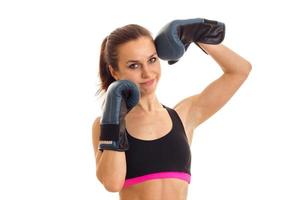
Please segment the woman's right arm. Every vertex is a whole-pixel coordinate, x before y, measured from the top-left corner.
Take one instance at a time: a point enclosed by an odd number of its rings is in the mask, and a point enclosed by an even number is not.
[[[92,127],[92,137],[95,156],[96,162],[96,175],[99,181],[103,184],[106,189],[107,190],[111,192],[119,192],[122,188],[125,180],[126,172],[126,164],[125,153],[123,152],[108,150],[104,150],[102,153],[99,149],[98,151],[99,140],[101,132],[100,127],[100,117],[99,117],[95,119],[95,120]]]

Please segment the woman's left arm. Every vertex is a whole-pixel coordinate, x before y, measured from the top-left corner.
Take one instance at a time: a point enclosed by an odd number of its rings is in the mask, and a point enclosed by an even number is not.
[[[188,130],[193,130],[200,124],[206,120],[219,110],[234,94],[247,78],[252,68],[250,63],[245,59],[224,45],[210,45],[206,44],[198,43],[202,49],[216,61],[219,65],[224,73],[216,80],[211,83],[200,93],[185,99],[175,106],[176,110],[183,115],[185,125]]]

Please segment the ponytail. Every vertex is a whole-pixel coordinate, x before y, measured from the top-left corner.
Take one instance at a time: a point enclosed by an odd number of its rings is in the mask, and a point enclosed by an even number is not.
[[[107,45],[108,35],[103,41],[101,47],[100,57],[99,66],[99,74],[101,82],[101,85],[99,93],[100,93],[103,91],[107,92],[106,91],[107,89],[110,84],[115,81],[115,80],[112,76],[109,70],[109,65],[107,62],[107,50],[106,43]]]

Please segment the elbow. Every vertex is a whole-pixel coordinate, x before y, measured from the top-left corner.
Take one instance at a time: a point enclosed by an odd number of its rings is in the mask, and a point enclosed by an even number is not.
[[[96,175],[98,180],[101,182],[105,189],[109,192],[120,192],[122,190],[124,182],[124,179],[116,178],[110,177],[112,176],[105,177],[101,176],[98,172]]]
[[[248,75],[251,71],[252,69],[252,65],[249,61],[247,67],[248,71]]]
[[[243,79],[247,79],[252,69],[252,67],[251,63],[247,62],[244,66],[243,64],[242,70],[241,68],[240,70],[237,74]]]
[[[112,192],[119,192],[121,191],[123,187],[124,181],[116,180],[114,180],[110,179],[112,180],[107,180],[102,182],[103,185],[107,191]]]
[[[108,192],[114,192],[112,193],[116,192],[120,192],[122,190],[123,186],[123,183],[122,185],[114,184],[103,184],[105,188]]]
[[[251,63],[247,61],[247,62],[244,68],[245,70],[245,72],[244,72],[246,76],[247,77],[250,73],[252,69],[252,67]]]

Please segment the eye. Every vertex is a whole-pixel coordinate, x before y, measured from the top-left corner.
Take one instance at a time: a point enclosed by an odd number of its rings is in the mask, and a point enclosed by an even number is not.
[[[149,62],[151,63],[155,63],[157,59],[156,57],[151,57],[153,58],[150,58]]]
[[[135,69],[139,67],[141,65],[137,63],[135,63],[128,66],[130,69]]]

